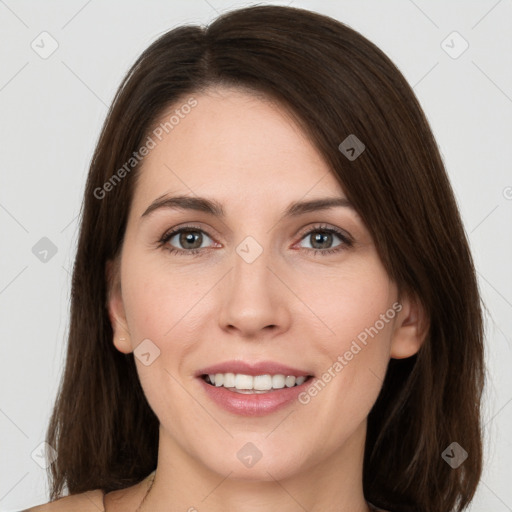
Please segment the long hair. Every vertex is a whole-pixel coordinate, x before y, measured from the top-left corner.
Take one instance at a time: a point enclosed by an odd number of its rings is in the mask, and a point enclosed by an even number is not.
[[[430,322],[427,336],[418,353],[410,358],[390,361],[383,387],[369,415],[363,473],[363,487],[366,500],[394,511],[445,512],[465,509],[474,496],[482,470],[481,396],[484,384],[484,357],[482,308],[473,261],[454,195],[428,121],[410,86],[390,59],[376,46],[350,27],[329,17],[298,8],[262,5],[239,9],[221,15],[208,26],[180,26],[162,35],[141,54],[121,83],[105,121],[90,166],[81,213],[79,238],[73,274],[66,364],[47,432],[47,441],[59,455],[48,469],[52,500],[59,498],[66,484],[70,495],[98,488],[108,492],[136,484],[156,468],[159,424],[140,386],[132,354],[121,354],[115,347],[107,307],[108,284],[105,267],[119,255],[140,163],[132,160],[163,112],[211,86],[237,86],[276,100],[294,116],[330,168],[371,233],[383,265],[401,292],[411,293],[421,302]],[[455,441],[469,454],[458,468],[452,468],[441,455]],[[338,147],[351,134],[364,143],[365,151],[352,161]]]

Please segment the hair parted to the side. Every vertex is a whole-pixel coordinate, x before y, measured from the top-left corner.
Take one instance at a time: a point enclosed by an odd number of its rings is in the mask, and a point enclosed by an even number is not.
[[[103,127],[90,167],[82,208],[79,238],[72,280],[71,312],[66,364],[46,438],[59,455],[49,469],[51,500],[61,497],[65,485],[71,495],[99,488],[107,492],[136,484],[157,467],[158,421],[140,386],[132,354],[121,354],[112,343],[112,330],[106,304],[108,289],[105,266],[119,255],[140,164],[99,199],[97,192],[141,145],[156,121],[168,108],[214,85],[244,87],[280,103],[295,117],[334,173],[371,233],[384,266],[401,291],[420,300],[429,318],[429,333],[419,352],[411,358],[391,360],[381,392],[369,416],[363,478],[365,498],[374,504],[398,512],[443,512],[464,510],[473,498],[482,470],[481,398],[484,382],[482,307],[472,258],[454,196],[429,124],[410,86],[390,59],[369,40],[339,21],[303,9],[263,5],[234,10],[219,17],[206,27],[183,26],[165,33],[141,54],[120,85]],[[469,453],[466,461],[454,470],[441,458],[441,452],[455,440]],[[339,143],[353,133],[367,146],[363,154],[351,162],[338,150]]]

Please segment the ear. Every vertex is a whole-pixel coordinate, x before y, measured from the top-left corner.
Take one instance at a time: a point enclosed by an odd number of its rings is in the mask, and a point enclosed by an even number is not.
[[[408,358],[418,352],[426,338],[428,332],[429,322],[423,306],[416,296],[407,296],[399,301],[402,307],[397,316],[391,346],[390,357],[397,359]]]
[[[133,351],[130,335],[127,323],[122,295],[120,277],[120,261],[118,257],[115,261],[111,260],[107,261],[106,266],[107,298],[107,307],[113,332],[113,343],[119,351],[127,354]]]

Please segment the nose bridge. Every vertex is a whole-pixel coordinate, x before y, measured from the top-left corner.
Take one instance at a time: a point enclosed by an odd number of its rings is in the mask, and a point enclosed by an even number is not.
[[[246,236],[235,248],[235,252],[233,260],[234,269],[233,269],[231,294],[236,295],[237,300],[247,303],[260,303],[259,307],[272,300],[273,288],[271,281],[271,273],[268,268],[271,264],[271,250],[266,242],[265,247],[261,244],[252,236]]]
[[[250,289],[255,288],[257,289],[261,287],[269,291],[268,283],[271,272],[267,269],[271,264],[271,252],[268,242],[265,243],[265,247],[261,244],[252,236],[246,236],[235,248],[233,278],[233,283],[235,286],[239,284]]]
[[[278,281],[270,269],[274,266],[272,262],[272,251],[258,242],[253,236],[247,236],[234,248],[233,259],[233,265],[226,288],[226,295],[222,302],[221,322],[223,327],[233,326],[246,334],[254,334],[261,329],[270,326],[283,328],[287,320],[285,289]]]

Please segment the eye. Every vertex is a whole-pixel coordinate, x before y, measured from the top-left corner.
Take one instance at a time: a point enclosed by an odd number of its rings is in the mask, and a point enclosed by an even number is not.
[[[203,230],[196,226],[191,225],[189,226],[182,226],[165,233],[159,241],[159,246],[163,247],[171,253],[181,255],[198,255],[204,250],[208,250],[209,248],[207,241],[205,246],[205,238],[212,240],[210,236]],[[302,235],[301,240],[307,240],[308,236],[312,241],[312,247],[305,247],[301,246],[301,249],[312,251],[314,255],[324,255],[339,252],[353,246],[353,242],[350,236],[341,230],[336,228],[320,225],[322,226],[315,226]],[[332,248],[333,238],[337,238],[342,241]]]
[[[313,250],[315,255],[319,253],[325,254],[329,254],[341,251],[353,245],[353,242],[349,236],[339,229],[325,226],[315,226],[303,235],[302,240],[306,240],[309,238],[311,241],[312,247],[305,249],[309,249]],[[331,247],[333,242],[333,236],[338,238],[342,241],[333,248]]]
[[[203,244],[205,236],[211,239],[205,231],[196,226],[183,226],[166,233],[165,233],[159,242],[163,246],[172,253],[192,255],[200,253],[205,247]],[[178,248],[174,247],[178,244]]]

